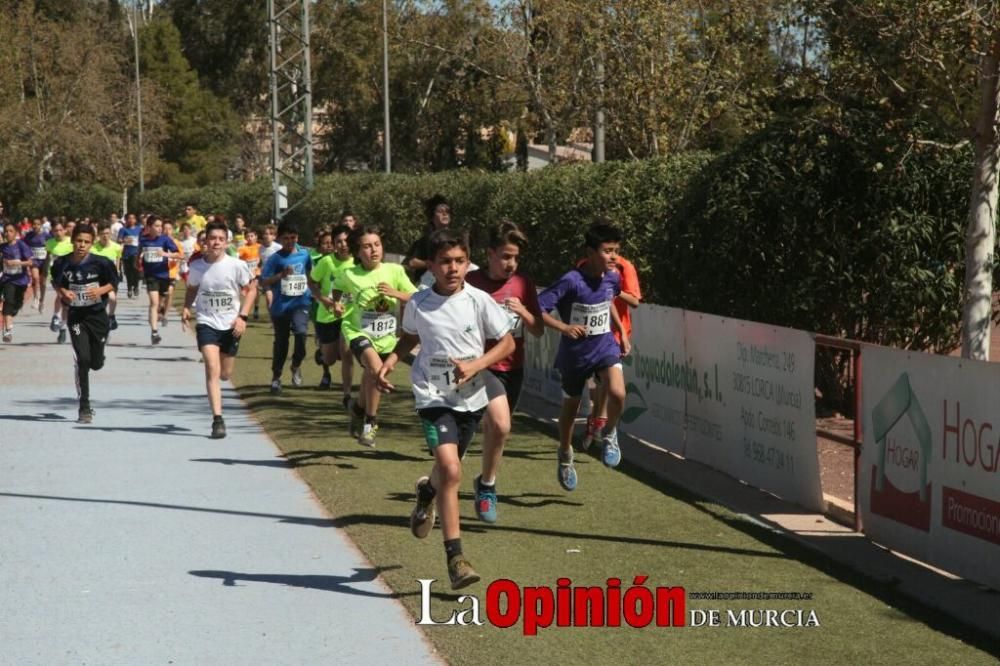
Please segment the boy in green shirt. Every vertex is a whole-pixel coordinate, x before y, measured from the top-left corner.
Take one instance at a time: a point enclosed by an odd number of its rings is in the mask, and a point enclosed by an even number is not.
[[[111,224],[106,221],[100,224],[98,228],[98,241],[91,246],[90,253],[107,258],[114,265],[116,278],[120,281],[121,269],[121,261],[123,254],[124,247],[111,239]],[[117,304],[117,297],[116,290],[112,290],[108,294],[107,312],[109,320],[109,329],[115,331],[118,327],[115,312]]]
[[[349,230],[345,227],[337,227],[330,234],[333,251],[320,259],[314,266],[311,272],[309,285],[313,292],[317,310],[314,316],[317,334],[320,344],[320,360],[324,368],[324,375],[319,388],[328,389],[331,383],[330,368],[338,360],[342,360],[342,385],[345,407],[349,405],[353,371],[350,354],[342,354],[341,333],[342,319],[334,313],[335,303],[330,297],[336,277],[345,270],[355,265],[348,242]]]

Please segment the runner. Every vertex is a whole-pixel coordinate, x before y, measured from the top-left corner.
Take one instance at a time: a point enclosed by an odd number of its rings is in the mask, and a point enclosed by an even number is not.
[[[356,216],[351,210],[343,210],[339,219],[338,226],[346,227],[349,231],[353,231],[358,225],[358,221]]]
[[[118,326],[115,314],[117,303],[117,286],[120,281],[121,264],[124,247],[112,240],[112,230],[110,222],[102,222],[98,228],[98,240],[91,248],[91,253],[107,258],[115,268],[115,279],[116,289],[108,293],[107,304],[107,311],[109,322],[109,330],[116,330]]]
[[[240,250],[246,243],[246,235],[247,227],[245,219],[242,214],[237,214],[234,219],[234,226],[232,234],[232,243],[238,255]]]
[[[162,339],[158,331],[158,325],[160,313],[160,303],[168,298],[171,282],[169,275],[168,259],[182,257],[175,242],[170,238],[162,234],[163,228],[162,220],[158,216],[150,215],[146,221],[146,233],[139,240],[143,273],[149,301],[148,318],[151,329],[151,345],[158,345]]]
[[[313,298],[310,308],[310,319],[313,323],[316,342],[316,348],[314,356],[316,364],[323,367],[323,375],[318,388],[322,390],[328,390],[332,382],[330,371],[330,364],[325,363],[322,349],[323,343],[320,337],[317,317],[321,308],[320,304],[315,297],[316,293],[311,283],[309,288],[313,293]],[[315,248],[309,252],[312,262],[313,270],[322,259],[332,253],[334,248],[333,235],[328,227],[323,226],[316,234]]]
[[[631,309],[639,306],[642,297],[637,271],[631,262],[619,255],[615,260],[616,268],[621,277],[621,293],[614,299],[614,306],[618,313],[625,334],[630,340],[632,335]],[[587,381],[591,402],[591,411],[587,418],[585,434],[581,442],[581,450],[588,450],[594,442],[602,439],[607,423],[607,392],[605,384],[596,382],[592,379]],[[614,334],[617,342],[621,343],[621,332],[615,329]],[[617,438],[617,431],[613,434]]]
[[[308,288],[308,278],[312,265],[308,251],[298,247],[298,228],[289,222],[283,222],[278,229],[282,249],[271,255],[263,269],[260,280],[260,287],[272,290],[270,313],[274,332],[271,393],[277,395],[282,392],[281,377],[288,352],[290,334],[294,334],[294,349],[291,363],[292,385],[297,387],[302,385],[301,365],[306,355],[306,340],[308,333],[309,311],[312,296]]]
[[[124,225],[120,220],[117,212],[111,212],[109,215],[109,221],[111,236],[112,239],[116,239],[119,232]]]
[[[46,249],[48,253],[48,274],[53,283],[53,291],[55,291],[55,277],[59,269],[60,262],[67,256],[73,252],[73,245],[68,232],[66,223],[56,221],[52,228],[52,236],[46,242]],[[66,308],[60,296],[56,291],[54,298],[52,319],[50,323],[50,330],[57,333],[57,344],[65,343],[68,336],[66,325]]]
[[[527,238],[513,222],[504,222],[492,231],[489,242],[487,269],[468,272],[465,283],[484,291],[513,316],[514,324],[511,331],[515,344],[514,353],[490,366],[489,370],[499,379],[507,398],[505,410],[499,401],[491,401],[485,415],[481,474],[473,480],[474,503],[477,516],[485,522],[494,523],[497,519],[497,498],[495,482],[505,444],[510,434],[512,416],[518,402],[523,381],[524,351],[524,329],[537,338],[544,333],[544,325],[537,299],[537,290],[530,279],[517,272],[521,254],[527,248]],[[491,340],[487,342],[487,350],[491,349],[496,343]]]
[[[438,194],[425,201],[425,212],[428,222],[423,235],[411,245],[403,262],[412,276],[413,284],[420,284],[421,279],[427,269],[429,248],[429,237],[434,231],[448,227],[451,223],[451,208],[445,196]]]
[[[315,316],[315,324],[317,337],[320,343],[321,361],[324,368],[324,373],[319,389],[329,389],[332,381],[329,368],[342,359],[342,378],[343,402],[346,408],[350,405],[353,369],[350,353],[342,353],[341,332],[342,319],[335,314],[335,302],[330,297],[335,279],[340,273],[354,265],[348,240],[350,231],[346,226],[339,226],[333,230],[329,237],[332,241],[333,252],[326,255],[314,266],[310,274],[310,285],[318,310]]]
[[[117,276],[113,265],[107,258],[90,253],[95,237],[93,226],[82,224],[75,227],[72,239],[75,251],[60,263],[60,271],[56,278],[56,287],[62,299],[69,307],[69,321],[71,338],[76,360],[76,375],[79,400],[78,423],[91,423],[94,416],[90,401],[89,374],[91,370],[98,371],[105,365],[105,347],[109,330],[109,323],[105,308],[108,295],[117,289]]]
[[[198,246],[198,241],[193,233],[191,224],[187,222],[183,222],[180,227],[180,237],[178,241],[178,245],[183,255],[183,259],[181,260],[179,273],[182,280],[186,283],[190,265],[193,256]]]
[[[45,276],[42,275],[48,255],[46,244],[50,237],[43,229],[43,224],[41,218],[33,218],[31,229],[23,235],[23,239],[33,253],[33,260],[30,272],[31,279],[32,299],[31,308],[41,313],[44,309],[44,299],[46,283]]]
[[[334,280],[331,298],[335,303],[335,313],[343,319],[341,333],[347,340],[351,351],[363,369],[359,398],[351,407],[350,434],[364,446],[375,447],[378,428],[377,418],[380,396],[377,380],[384,359],[395,348],[397,315],[400,303],[405,304],[416,290],[400,264],[382,264],[383,252],[379,227],[365,224],[350,235],[352,253],[359,264],[345,270]],[[341,298],[346,295],[350,307],[345,311],[345,304]]]
[[[227,230],[224,223],[212,222],[206,225],[206,243],[202,256],[191,264],[182,317],[182,327],[186,328],[192,318],[191,309],[197,299],[196,338],[205,366],[206,389],[213,420],[210,437],[217,439],[226,437],[226,429],[222,414],[221,381],[227,381],[232,375],[240,341],[246,329],[247,313],[256,297],[256,288],[252,273],[246,263],[227,255]]]
[[[572,438],[574,425],[585,383],[595,373],[608,388],[608,432],[602,441],[602,461],[609,467],[617,467],[621,458],[617,440],[616,428],[625,398],[624,378],[620,358],[630,352],[630,340],[624,334],[620,345],[611,332],[613,326],[619,330],[623,327],[611,301],[621,292],[621,278],[614,265],[621,238],[620,230],[602,222],[592,224],[585,233],[586,264],[568,272],[540,294],[538,298],[544,323],[562,334],[555,362],[562,378],[563,401],[559,422],[558,480],[565,490],[573,491],[577,484],[577,475],[573,462]],[[556,319],[547,313],[556,308],[561,318]]]
[[[163,219],[163,235],[173,240],[178,249],[178,256],[168,259],[168,267],[169,285],[167,297],[160,300],[159,308],[160,318],[160,325],[165,328],[168,324],[168,316],[170,311],[170,307],[173,302],[176,281],[180,278],[180,265],[183,260],[184,255],[180,243],[174,236],[174,224],[172,220]]]
[[[125,220],[125,224],[119,231],[116,238],[117,242],[123,246],[123,254],[122,265],[127,287],[127,298],[136,298],[138,294],[140,281],[140,274],[138,266],[139,256],[139,241],[142,235],[143,228],[137,224],[137,219],[135,213],[127,213]]]
[[[281,244],[276,242],[277,228],[275,224],[266,224],[261,229],[260,237],[261,247],[259,252],[260,256],[260,263],[261,269],[266,264],[271,255],[281,250]],[[267,308],[269,311],[271,306],[273,297],[270,289],[258,289],[258,295],[263,292]],[[253,318],[258,320],[258,301],[255,301]]]
[[[0,257],[2,257],[2,273],[0,273],[0,283],[3,300],[2,314],[3,318],[2,340],[6,343],[12,342],[15,318],[23,306],[24,294],[31,281],[31,270],[35,264],[32,251],[24,241],[18,238],[19,232],[17,223],[7,220],[3,225],[3,243],[0,247]]]
[[[185,204],[183,221],[191,224],[193,229],[197,232],[205,230],[207,222],[205,218],[198,212],[194,202],[190,202]]]
[[[250,229],[245,232],[245,243],[238,251],[238,258],[244,262],[250,270],[253,277],[258,278],[261,271],[260,253],[261,247],[257,240],[257,234],[255,230]]]
[[[435,286],[414,295],[403,316],[403,338],[378,372],[378,388],[387,391],[393,388],[386,378],[398,361],[419,344],[420,350],[411,369],[413,393],[428,447],[435,459],[430,477],[421,477],[416,483],[416,504],[410,516],[411,532],[418,538],[425,538],[434,526],[434,499],[441,517],[441,527],[451,587],[457,591],[481,579],[464,556],[461,543],[458,495],[462,476],[462,458],[486,409],[509,410],[502,387],[486,388],[492,384],[500,384],[497,378],[484,370],[510,356],[516,348],[510,332],[515,321],[488,294],[464,282],[468,264],[468,244],[462,235],[450,230],[439,230],[429,239],[429,269],[436,277]],[[487,339],[499,341],[487,351]]]

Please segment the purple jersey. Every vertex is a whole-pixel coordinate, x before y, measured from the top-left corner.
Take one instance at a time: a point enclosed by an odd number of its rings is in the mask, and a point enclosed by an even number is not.
[[[549,312],[555,309],[564,323],[584,326],[588,335],[577,340],[562,335],[554,366],[562,372],[570,372],[591,369],[610,356],[620,355],[621,350],[612,333],[610,310],[613,300],[621,291],[620,275],[616,272],[608,272],[599,278],[588,277],[580,268],[575,268],[562,276],[537,297],[541,312]]]
[[[145,278],[169,279],[169,262],[161,253],[166,252],[178,253],[177,246],[173,239],[162,234],[155,238],[141,237],[139,241],[139,249],[142,259],[143,273]]]
[[[27,286],[30,281],[30,274],[27,266],[21,266],[8,268],[6,262],[10,260],[17,261],[23,261],[33,259],[31,249],[20,239],[0,245],[0,255],[2,255],[3,265],[0,274],[0,282],[23,286]]]
[[[43,230],[36,232],[31,230],[23,235],[23,240],[31,250],[33,254],[34,266],[41,267],[44,263],[47,256],[46,241],[52,236]]]

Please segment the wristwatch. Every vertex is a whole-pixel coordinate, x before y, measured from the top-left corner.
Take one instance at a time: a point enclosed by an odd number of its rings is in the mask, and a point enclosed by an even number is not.
[[[242,314],[238,314],[239,318],[246,322],[248,321],[248,315]]]

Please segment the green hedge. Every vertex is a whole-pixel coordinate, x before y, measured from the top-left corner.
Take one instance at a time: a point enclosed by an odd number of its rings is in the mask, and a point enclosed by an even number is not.
[[[831,117],[814,115],[774,124],[725,155],[687,154],[659,160],[559,167],[526,173],[497,174],[462,171],[421,175],[321,175],[308,199],[290,213],[307,237],[317,225],[334,222],[347,207],[363,221],[381,224],[387,249],[402,253],[424,228],[423,201],[436,192],[450,198],[457,224],[470,229],[480,262],[486,230],[506,217],[525,227],[532,241],[524,266],[542,285],[566,270],[580,254],[581,230],[598,214],[619,221],[627,235],[623,253],[637,264],[648,301],[916,349],[949,349],[959,334],[964,225],[971,160],[970,152],[911,149],[906,137],[920,129],[888,126],[875,113],[857,112]],[[271,200],[269,181],[225,183],[197,189],[163,187],[135,197],[136,208],[174,216],[191,200],[204,212],[244,213],[254,224],[269,220]],[[111,193],[99,188],[54,188],[31,200],[32,212],[88,214],[113,209]]]
[[[33,193],[18,203],[14,216],[21,217],[55,216],[105,218],[112,212],[120,210],[122,203],[122,194],[100,185],[88,185],[72,183],[52,186],[40,192]]]

